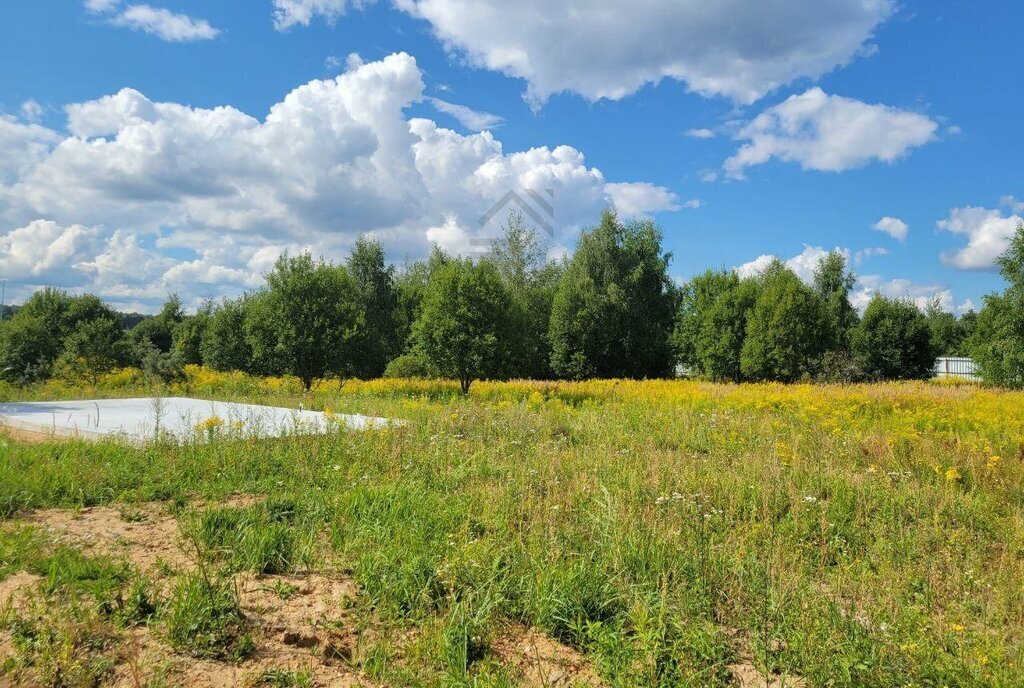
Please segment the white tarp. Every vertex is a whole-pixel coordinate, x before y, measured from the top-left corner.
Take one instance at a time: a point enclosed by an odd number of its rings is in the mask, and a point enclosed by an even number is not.
[[[112,399],[90,400],[0,403],[0,423],[13,428],[65,437],[121,436],[135,441],[170,435],[180,441],[192,438],[203,439],[215,436],[236,437],[275,437],[288,434],[324,433],[332,428],[365,429],[389,427],[403,422],[358,415],[328,414],[313,411],[231,402],[224,402],[178,397],[160,398]]]

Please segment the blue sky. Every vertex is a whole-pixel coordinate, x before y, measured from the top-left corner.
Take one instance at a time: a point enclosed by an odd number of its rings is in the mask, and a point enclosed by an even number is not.
[[[652,214],[664,229],[675,276],[683,280],[711,265],[753,271],[775,254],[806,276],[822,249],[843,248],[860,276],[860,302],[876,290],[921,301],[936,295],[950,310],[964,309],[1001,284],[991,262],[1023,214],[1024,66],[1018,48],[1024,5],[1002,2],[822,0],[810,10],[801,0],[700,2],[693,0],[522,2],[515,5],[494,0],[259,0],[208,2],[181,0],[49,0],[44,3],[9,3],[0,33],[0,272],[16,300],[43,283],[99,293],[121,307],[150,311],[172,290],[191,303],[252,289],[280,251],[308,249],[338,260],[361,232],[378,236],[394,260],[422,255],[431,242],[470,255],[495,228],[477,226],[480,215],[509,190],[554,189],[552,254],[571,249],[576,231],[612,203],[624,214]]]

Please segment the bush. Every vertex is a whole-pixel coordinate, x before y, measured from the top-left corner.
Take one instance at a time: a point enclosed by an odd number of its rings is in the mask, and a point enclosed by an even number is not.
[[[860,323],[853,331],[851,340],[854,357],[870,377],[877,379],[926,379],[931,377],[935,359],[930,330],[927,319],[914,303],[876,295],[869,304]]]
[[[433,379],[438,377],[437,371],[426,358],[419,354],[412,353],[399,356],[389,362],[383,373],[383,378],[402,379]]]

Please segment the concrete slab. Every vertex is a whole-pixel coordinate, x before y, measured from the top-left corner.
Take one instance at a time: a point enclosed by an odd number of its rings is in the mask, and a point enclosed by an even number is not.
[[[296,409],[178,397],[150,398],[0,403],[0,425],[31,432],[46,433],[61,437],[95,438],[105,436],[120,436],[130,440],[149,440],[159,435],[172,436],[179,441],[207,438],[211,436],[250,437],[275,437],[292,434],[320,434],[333,428],[362,429],[382,428],[404,424],[400,421],[357,415],[330,414]]]

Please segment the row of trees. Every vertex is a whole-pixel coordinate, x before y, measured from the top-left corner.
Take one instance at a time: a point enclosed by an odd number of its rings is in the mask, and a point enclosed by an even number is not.
[[[188,363],[258,374],[292,374],[308,389],[316,380],[329,377],[440,376],[458,379],[465,393],[476,378],[523,378],[666,377],[680,369],[691,375],[722,381],[873,380],[929,377],[936,355],[971,354],[991,381],[1019,387],[1024,371],[1024,227],[1000,264],[1010,286],[1005,294],[987,297],[983,311],[958,318],[931,303],[923,312],[911,302],[875,295],[861,317],[849,302],[855,279],[840,252],[823,257],[809,285],[778,260],[757,276],[742,278],[732,271],[711,269],[679,287],[668,277],[671,255],[663,252],[661,231],[649,220],[624,221],[607,211],[596,226],[582,233],[573,257],[549,262],[537,235],[513,214],[487,257],[473,260],[448,256],[435,247],[428,259],[390,267],[379,243],[361,238],[343,265],[314,260],[310,255],[282,256],[268,275],[266,288],[185,314],[175,296],[155,315],[126,330],[119,315],[91,295],[72,297],[54,289],[37,292],[0,329],[0,377],[19,383],[61,374],[95,381],[107,370],[132,364],[164,379],[174,379]]]

